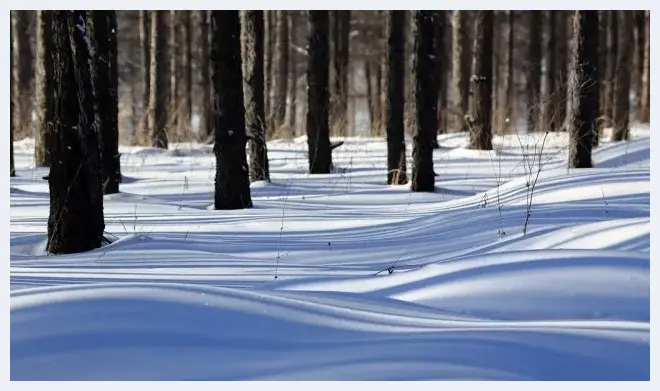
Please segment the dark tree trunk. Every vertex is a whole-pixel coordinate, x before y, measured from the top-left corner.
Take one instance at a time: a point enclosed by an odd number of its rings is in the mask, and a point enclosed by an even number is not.
[[[36,53],[35,76],[36,107],[35,162],[36,166],[45,167],[50,165],[49,138],[54,118],[54,106],[53,97],[54,93],[53,74],[52,37],[52,11],[43,11],[37,11],[37,32]]]
[[[492,131],[491,124],[493,79],[492,81],[493,67],[493,33],[494,15],[493,11],[477,11],[475,17],[475,30],[473,70],[471,80],[474,99],[470,124],[470,148],[484,150],[492,150]]]
[[[240,32],[239,11],[212,11],[211,21],[212,41],[212,51],[211,55],[213,84],[215,97],[215,142],[214,149],[216,160],[215,193],[215,210],[241,209],[253,207],[250,193],[249,170],[245,151],[246,139],[245,131],[243,83],[240,46]]]
[[[618,30],[618,16],[616,11],[606,11],[607,15],[607,66],[606,75],[607,83],[606,90],[603,92],[605,96],[603,100],[603,105],[601,111],[610,124],[613,124],[614,118],[614,107],[617,73],[617,62],[619,47]]]
[[[373,124],[372,128],[376,134],[382,134],[382,124],[381,120],[383,116],[383,102],[381,98],[382,94],[381,86],[382,68],[377,60],[381,60],[381,56],[370,56],[371,63],[370,68],[374,70],[371,74],[372,89],[373,115]]]
[[[643,9],[638,11],[633,11],[634,21],[635,47],[634,62],[634,70],[633,74],[634,82],[635,106],[636,119],[639,120],[641,112],[641,106],[640,106],[642,94],[642,80],[644,69],[645,36],[645,12]]]
[[[117,93],[118,83],[117,60],[117,27],[115,11],[90,11],[91,17],[90,33],[94,44],[93,61],[94,70],[93,79],[99,123],[99,133],[103,194],[110,194],[118,193],[121,176],[120,171],[120,162],[118,148],[118,97]]]
[[[599,114],[599,95],[598,54],[599,38],[598,11],[575,11],[573,22],[574,34],[576,38],[573,50],[573,70],[571,94],[572,103],[569,130],[570,139],[569,148],[569,167],[574,168],[588,168],[592,167],[591,153],[592,149],[592,139],[597,130],[597,118]]]
[[[458,131],[467,131],[467,125],[465,121],[465,116],[468,112],[469,108],[469,87],[471,60],[472,55],[469,28],[470,24],[469,17],[469,11],[453,11],[452,21],[453,33],[453,55],[452,53],[453,69],[452,79],[453,87],[453,98],[454,128]]]
[[[198,11],[200,16],[200,49],[201,79],[202,97],[200,121],[200,131],[201,139],[206,142],[210,142],[213,136],[213,119],[211,101],[211,94],[210,71],[209,40],[209,12],[205,10],[203,11]]]
[[[564,124],[566,120],[567,110],[568,91],[567,87],[568,83],[568,66],[569,62],[568,37],[568,20],[570,15],[570,11],[550,11],[556,14],[554,18],[554,34],[552,39],[555,39],[554,48],[553,78],[554,90],[554,95],[549,98],[553,103],[551,104],[555,114],[554,125],[556,130],[565,130]]]
[[[308,11],[309,34],[308,39],[307,101],[308,108],[306,122],[309,168],[310,174],[323,174],[330,173],[332,168],[332,160],[329,136],[329,79],[329,42],[328,38],[329,22],[328,11]]]
[[[513,129],[515,125],[514,72],[514,25],[514,11],[507,11],[507,52],[505,64],[506,64],[506,69],[504,73],[505,77],[503,81],[504,97],[504,102],[502,106],[504,107],[503,122],[509,130]]]
[[[286,117],[288,76],[289,76],[289,61],[288,22],[287,11],[274,11],[276,20],[276,39],[274,52],[275,68],[273,81],[274,101],[272,110],[273,112],[273,131],[278,133],[282,132]],[[281,134],[286,138],[290,138],[291,134]]]
[[[527,125],[528,131],[532,132],[546,130],[540,128],[540,109],[542,101],[541,92],[541,84],[542,40],[542,11],[531,11],[530,22],[530,34],[528,52],[527,87]]]
[[[20,137],[25,137],[31,135],[31,118],[33,98],[31,90],[31,83],[34,75],[32,66],[33,58],[30,44],[29,11],[11,11],[13,17],[12,20],[14,60],[13,76],[14,80],[14,94],[15,106],[14,119],[15,133]]]
[[[447,66],[445,54],[448,50],[448,46],[445,41],[445,33],[447,22],[447,16],[446,11],[436,11],[434,17],[434,52],[433,57],[435,61],[433,73],[434,81],[434,85],[437,91],[436,116],[436,120],[437,124],[434,130],[433,147],[438,148],[437,136],[444,117],[446,112],[447,98],[447,81],[446,74]],[[442,129],[443,134],[446,131]]]
[[[97,124],[95,120],[93,87],[90,65],[92,61],[88,41],[85,11],[53,11],[54,89],[55,122],[54,122],[51,154],[52,162],[58,162],[51,165],[49,174],[50,206],[47,249],[50,253],[76,253],[91,250],[101,246],[104,227],[102,185]]]
[[[167,24],[167,11],[151,11],[151,47],[150,80],[151,82],[149,104],[149,128],[152,146],[160,148],[168,148],[168,130],[169,79],[168,71],[169,69],[168,33]]]
[[[557,49],[556,28],[556,21],[558,17],[557,13],[561,11],[543,11],[546,17],[547,35],[545,49],[545,57],[546,69],[544,74],[545,82],[545,90],[542,108],[542,113],[543,119],[541,129],[554,132],[558,129],[557,114],[557,101],[556,96],[560,95],[556,87],[556,67],[557,63],[556,59]]]
[[[10,177],[14,177],[16,175],[15,171],[14,158],[14,153],[13,149],[14,137],[13,135],[14,131],[14,114],[15,106],[13,97],[14,85],[14,78],[10,76]],[[10,28],[10,70],[13,70],[13,49],[12,45],[13,41],[13,32]]]
[[[643,69],[640,90],[640,105],[639,103],[640,111],[640,121],[644,123],[650,123],[650,12],[648,9],[645,13],[645,45],[644,52]]]
[[[617,54],[615,87],[614,106],[614,111],[613,115],[614,123],[612,135],[612,141],[628,140],[629,136],[630,103],[633,45],[630,43],[634,41],[634,29],[631,11],[616,11],[619,19],[618,28],[619,49]]]
[[[150,91],[151,83],[150,79],[151,69],[151,39],[150,35],[151,29],[150,23],[151,15],[151,11],[140,11],[140,35],[141,53],[142,89],[142,113],[140,125],[141,136],[137,138],[140,140],[145,141],[149,139],[149,134],[148,119],[150,103]]]
[[[264,56],[265,66],[265,86],[264,90],[265,96],[264,100],[265,104],[265,113],[266,131],[267,135],[272,137],[274,131],[273,126],[273,116],[274,116],[272,95],[274,81],[273,80],[274,49],[276,38],[276,26],[275,19],[276,11],[265,11],[265,52]]]
[[[375,104],[373,96],[374,95],[373,91],[372,72],[372,65],[370,60],[365,58],[364,63],[364,70],[365,80],[367,91],[367,101],[369,121],[372,132],[374,132],[376,127],[375,108]]]
[[[388,11],[387,30],[388,39],[387,74],[387,98],[385,102],[385,109],[388,155],[388,168],[387,183],[391,185],[399,185],[407,183],[404,126],[404,102],[405,96],[404,91],[405,49],[405,36],[404,31],[405,11]]]
[[[330,112],[331,117],[330,122],[333,129],[333,133],[338,135],[347,136],[347,131],[348,85],[349,63],[349,42],[351,11],[331,11],[333,24],[333,39],[332,70],[331,106]]]
[[[288,89],[289,88],[288,96],[290,100],[288,114],[288,119],[287,123],[291,134],[294,138],[296,136],[297,96],[297,90],[298,74],[297,70],[298,60],[297,51],[295,50],[296,38],[296,11],[291,11],[288,13],[289,25],[289,47],[290,73]],[[262,66],[262,74],[263,72],[263,64]]]
[[[180,93],[182,100],[180,122],[187,140],[191,136],[192,105],[192,41],[191,18],[191,11],[181,10],[182,54],[182,89]]]
[[[170,136],[176,141],[181,141],[183,137],[183,132],[181,116],[181,84],[182,84],[180,35],[178,34],[179,20],[179,15],[181,11],[171,10],[169,13],[169,36],[170,64],[169,75],[170,79],[169,83],[169,111],[168,109]]]
[[[438,95],[434,83],[433,73],[434,69],[433,50],[434,24],[433,11],[414,11],[413,32],[414,39],[413,62],[413,94],[414,98],[413,111],[413,127],[412,175],[411,186],[412,191],[422,191],[433,192],[435,188],[435,175],[433,169],[433,141],[437,124],[436,108]]]
[[[253,136],[249,142],[250,154],[250,181],[270,181],[265,133],[264,116],[264,11],[244,11],[241,31],[244,51],[243,58],[245,71],[243,85],[245,89],[244,94],[245,116],[246,128],[252,132]]]

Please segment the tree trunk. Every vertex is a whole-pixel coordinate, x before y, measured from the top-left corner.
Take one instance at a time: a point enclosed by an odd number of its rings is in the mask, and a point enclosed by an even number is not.
[[[473,95],[474,96],[473,103],[470,127],[470,148],[482,150],[492,150],[492,129],[491,124],[493,79],[492,81],[493,67],[493,35],[494,11],[477,11],[475,17],[475,29],[473,71],[471,79]]]
[[[200,25],[200,54],[202,98],[200,120],[200,136],[203,141],[208,142],[213,138],[213,119],[211,103],[211,94],[210,71],[209,40],[209,12],[205,10],[199,12],[201,22]]]
[[[503,105],[504,110],[502,122],[508,126],[505,127],[509,130],[513,130],[515,123],[514,72],[514,18],[514,11],[507,11],[507,51],[505,63],[505,70],[503,73],[505,77],[503,81],[504,101]]]
[[[572,103],[569,130],[570,139],[569,146],[569,167],[574,168],[588,168],[592,167],[591,153],[592,149],[592,139],[597,130],[597,118],[599,114],[599,95],[598,54],[599,38],[598,11],[575,11],[573,21],[574,33],[576,40],[573,49],[573,70],[571,94]]]
[[[542,58],[541,54],[542,42],[542,11],[531,11],[530,22],[530,34],[528,52],[527,87],[527,127],[529,132],[545,130],[540,128],[540,109],[542,101],[541,92],[541,66]]]
[[[275,70],[273,80],[274,101],[272,110],[273,114],[273,131],[285,138],[291,138],[290,134],[282,132],[285,124],[286,115],[288,82],[289,70],[289,61],[288,22],[287,11],[275,11],[276,34],[274,54]]]
[[[151,29],[150,23],[151,15],[151,11],[139,11],[140,19],[140,33],[141,55],[142,87],[142,112],[139,129],[140,127],[141,136],[138,137],[139,140],[145,141],[149,139],[149,132],[148,119],[150,103],[150,89],[151,83],[150,79],[151,67],[151,39],[150,35]]]
[[[633,11],[634,15],[635,48],[634,63],[634,70],[633,74],[634,80],[635,105],[636,119],[639,120],[642,109],[640,105],[642,96],[642,81],[644,69],[645,37],[645,13],[644,9],[639,11]]]
[[[31,121],[32,105],[33,99],[31,89],[31,84],[33,76],[33,71],[32,67],[33,59],[30,43],[29,24],[29,11],[12,11],[13,48],[15,60],[13,69],[15,110],[14,115],[15,134],[19,137],[25,137],[31,135]]]
[[[331,117],[330,122],[333,129],[333,133],[338,135],[347,136],[348,79],[349,69],[349,42],[351,11],[329,11],[332,13],[333,29],[333,40],[332,69],[333,72],[331,94]]]
[[[265,136],[264,85],[264,11],[243,11],[242,27],[241,31],[244,51],[243,56],[245,73],[243,76],[245,115],[246,128],[252,132],[253,136],[249,142],[250,154],[250,181],[270,181],[269,168]]]
[[[93,60],[94,71],[93,76],[93,83],[96,101],[96,108],[99,121],[99,134],[101,165],[101,176],[104,195],[118,193],[121,176],[120,171],[120,162],[118,148],[118,97],[117,93],[118,83],[117,60],[117,27],[115,11],[90,11],[91,26],[88,33],[92,36],[94,45]]]
[[[151,83],[149,103],[150,103],[148,123],[152,146],[159,148],[168,148],[168,108],[169,100],[168,87],[169,77],[168,73],[169,67],[168,33],[167,24],[167,11],[151,11],[151,48],[150,79]]]
[[[215,191],[215,210],[223,210],[251,208],[253,205],[250,192],[249,170],[245,150],[246,143],[245,124],[245,114],[240,45],[240,39],[241,31],[238,11],[212,11],[211,21],[212,41],[212,51],[211,55],[213,84],[215,97],[215,142],[214,149],[216,160]]]
[[[372,78],[372,73],[371,69],[372,65],[370,59],[365,59],[363,63],[364,65],[364,70],[365,80],[367,92],[367,103],[369,120],[371,131],[373,136],[376,132],[376,128],[375,107]]]
[[[469,109],[469,88],[471,55],[472,57],[469,29],[470,24],[469,17],[469,11],[453,11],[452,20],[453,33],[452,37],[453,41],[453,51],[452,55],[453,67],[452,81],[453,97],[453,102],[452,102],[454,118],[453,125],[457,131],[467,131],[465,116]]]
[[[14,140],[14,114],[15,106],[13,97],[14,85],[14,78],[10,76],[10,177],[15,177],[16,175],[15,171],[13,146]],[[10,70],[13,70],[13,49],[12,45],[13,41],[13,32],[10,28]]]
[[[404,91],[405,49],[405,36],[404,31],[405,11],[387,11],[389,15],[387,21],[388,48],[387,65],[387,98],[385,102],[385,109],[388,155],[388,165],[387,184],[392,185],[401,185],[407,183],[404,126],[404,105],[405,95]]]
[[[434,85],[433,74],[434,69],[433,50],[434,24],[433,11],[414,11],[413,37],[414,35],[413,68],[412,76],[414,80],[413,87],[414,102],[413,107],[413,138],[411,190],[433,192],[435,188],[435,175],[433,169],[433,141],[437,124],[436,108],[438,95],[437,90]]]
[[[566,120],[567,110],[568,91],[567,87],[568,81],[568,66],[569,62],[568,37],[568,30],[569,26],[568,21],[570,15],[570,11],[550,11],[556,14],[554,18],[554,34],[551,38],[555,40],[554,47],[553,79],[554,89],[554,94],[549,99],[553,102],[551,107],[553,108],[555,114],[554,125],[556,130],[565,130],[564,125]]]
[[[607,74],[606,72],[607,85],[606,90],[602,91],[605,95],[601,111],[610,124],[613,124],[614,118],[614,106],[617,72],[617,61],[619,48],[618,31],[618,16],[616,11],[606,11],[607,15]]]
[[[544,11],[547,22],[547,37],[545,41],[545,60],[546,68],[544,73],[545,83],[545,90],[542,108],[542,124],[541,129],[553,132],[557,130],[558,126],[558,117],[557,113],[558,109],[556,96],[560,95],[556,87],[556,67],[557,63],[556,59],[557,49],[556,29],[557,25],[558,11]]]
[[[53,77],[52,34],[52,11],[40,11],[37,11],[37,33],[35,75],[36,107],[35,162],[36,166],[42,167],[46,167],[50,165],[49,138],[54,118],[53,96],[54,92]]]
[[[650,123],[650,10],[645,10],[645,46],[644,51],[643,70],[640,89],[641,89],[640,104],[639,103],[640,111],[640,121],[644,123]]]
[[[170,79],[169,83],[169,108],[168,112],[169,116],[168,120],[171,138],[175,141],[181,141],[183,136],[181,116],[181,54],[180,35],[178,34],[179,20],[179,13],[182,11],[172,10],[169,13],[169,36],[170,64],[169,75]]]
[[[88,41],[85,11],[53,11],[52,23],[53,27],[54,98],[55,114],[51,153],[52,162],[49,175],[50,209],[48,224],[48,234],[47,251],[54,254],[83,252],[101,247],[104,228],[103,203],[97,123],[95,119],[93,86],[90,66],[92,62]]]
[[[289,102],[288,109],[288,118],[287,122],[290,134],[294,137],[296,136],[297,98],[298,84],[298,75],[297,70],[298,60],[297,51],[295,50],[296,40],[296,11],[288,11],[289,29],[289,58],[290,64],[289,69],[290,73],[288,89]],[[262,66],[262,74],[263,72],[263,64]]]
[[[264,90],[265,96],[264,100],[265,104],[265,114],[266,130],[267,136],[272,137],[274,131],[273,126],[273,102],[272,98],[273,84],[273,74],[274,52],[275,40],[276,34],[275,15],[276,11],[265,11],[265,53],[264,57],[265,65],[265,86]]]
[[[612,141],[628,140],[629,136],[630,102],[631,82],[633,47],[631,43],[634,39],[634,29],[631,11],[617,11],[619,20],[618,27],[619,50],[617,54],[615,87],[614,106],[614,123],[612,135]]]
[[[329,78],[329,42],[328,38],[329,22],[328,11],[308,11],[309,36],[308,41],[307,100],[308,108],[306,122],[309,168],[310,174],[326,174],[331,172],[332,166],[332,159],[329,136],[329,94],[328,90]]]
[[[432,73],[434,80],[433,84],[437,92],[435,112],[436,118],[436,125],[434,131],[434,136],[432,142],[434,148],[439,148],[437,137],[442,120],[445,115],[447,99],[447,87],[445,54],[447,51],[447,46],[445,40],[445,32],[447,21],[446,11],[436,11],[434,15],[434,41],[433,45],[434,49],[433,57],[434,61],[434,68]]]
[[[191,11],[184,10],[180,11],[181,21],[182,61],[181,65],[182,71],[182,78],[180,95],[182,100],[180,120],[185,139],[189,140],[192,132],[191,119],[192,121],[192,41],[191,18]]]

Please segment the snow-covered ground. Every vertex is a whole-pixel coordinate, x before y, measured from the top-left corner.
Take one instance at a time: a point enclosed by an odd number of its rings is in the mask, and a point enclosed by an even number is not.
[[[470,151],[464,134],[440,135],[441,149],[435,151],[436,193],[411,193],[408,186],[386,186],[386,146],[383,140],[351,138],[334,153],[337,174],[308,176],[305,139],[268,144],[273,183],[252,183],[253,209],[233,211],[212,211],[214,163],[211,147],[186,144],[166,152],[122,146],[123,193],[105,197],[106,231],[120,239],[96,251],[68,256],[47,256],[44,251],[49,202],[44,170],[33,168],[33,141],[15,142],[17,177],[11,179],[11,380],[190,380],[311,379],[430,380],[435,379],[648,380],[650,376],[650,204],[649,129],[635,128],[630,142],[604,143],[593,153],[596,169],[567,170],[567,134],[497,136],[493,152]]]

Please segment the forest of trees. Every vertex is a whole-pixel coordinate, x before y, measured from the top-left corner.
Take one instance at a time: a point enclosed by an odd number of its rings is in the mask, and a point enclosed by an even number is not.
[[[491,150],[493,135],[518,131],[569,132],[569,165],[578,168],[591,167],[591,150],[604,128],[612,128],[612,140],[627,140],[631,121],[650,122],[650,50],[649,11],[11,11],[11,139],[35,138],[35,165],[51,168],[47,177],[52,205],[48,225],[48,252],[71,253],[98,247],[103,243],[103,195],[119,192],[121,180],[119,144],[145,145],[168,149],[173,142],[193,141],[213,144],[216,159],[215,209],[251,208],[250,181],[270,180],[266,140],[307,135],[309,173],[331,173],[333,152],[341,143],[330,138],[361,135],[387,137],[387,184],[410,184],[412,191],[434,191],[433,155],[439,133],[468,131],[470,148]],[[412,168],[407,173],[405,135],[412,135]],[[10,174],[15,175],[12,142]]]

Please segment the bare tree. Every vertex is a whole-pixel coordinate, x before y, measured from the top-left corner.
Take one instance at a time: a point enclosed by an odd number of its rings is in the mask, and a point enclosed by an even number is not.
[[[333,52],[331,56],[332,62],[332,70],[330,98],[331,105],[330,112],[331,117],[330,122],[335,134],[347,136],[348,83],[349,69],[349,37],[350,31],[351,11],[331,11],[332,27],[332,46]]]
[[[445,40],[445,33],[447,22],[447,18],[446,11],[437,11],[434,15],[434,52],[433,56],[434,60],[434,68],[433,75],[435,79],[433,84],[437,91],[436,114],[436,125],[432,142],[434,148],[439,148],[437,137],[442,120],[446,114],[447,108],[447,58],[446,54],[447,50],[447,46]]]
[[[182,101],[181,106],[181,114],[179,118],[182,129],[188,139],[191,133],[192,107],[192,40],[191,17],[191,11],[184,10],[180,12],[181,25],[180,25],[182,49],[181,50],[181,62],[182,74],[181,89],[180,93]]]
[[[200,135],[201,139],[207,142],[211,140],[213,136],[213,117],[211,103],[211,94],[210,67],[207,65],[210,63],[209,46],[209,11],[199,11],[200,25],[200,53],[202,98],[200,120]]]
[[[244,11],[242,17],[242,27],[241,31],[244,53],[242,53],[245,73],[243,77],[245,114],[246,127],[251,131],[253,135],[249,143],[250,151],[250,181],[270,181],[265,132],[264,85],[264,11]]]
[[[571,91],[572,107],[569,128],[570,141],[569,146],[569,166],[573,168],[588,168],[592,167],[591,153],[592,149],[592,139],[597,131],[597,120],[599,113],[599,97],[598,52],[599,40],[598,11],[575,11],[573,22],[574,33],[576,40],[573,50],[572,85]]]
[[[470,149],[492,150],[492,129],[491,125],[493,78],[493,33],[494,15],[493,11],[477,11],[475,15],[475,30],[473,68],[471,80],[474,99],[472,105],[472,115],[469,122],[470,130]]]
[[[433,51],[434,31],[434,11],[414,11],[413,30],[414,43],[413,58],[413,82],[412,89],[414,98],[413,111],[413,140],[412,163],[412,174],[411,187],[412,191],[422,191],[433,192],[435,188],[435,175],[433,169],[433,140],[437,123],[436,108],[438,96],[437,91],[434,87],[433,73],[434,69]]]
[[[614,105],[614,127],[612,135],[612,140],[617,141],[629,139],[630,102],[631,82],[633,47],[631,43],[634,39],[632,13],[631,11],[617,11],[619,19],[618,29],[619,49],[617,54]]]
[[[289,68],[289,44],[288,40],[289,36],[288,32],[289,26],[288,22],[287,11],[275,11],[275,25],[276,31],[274,55],[274,69],[273,86],[274,98],[272,112],[273,110],[273,131],[278,132],[282,130],[285,123],[286,115]],[[289,139],[291,135],[287,133],[283,135]]]
[[[15,108],[14,117],[15,133],[20,137],[24,137],[31,134],[30,130],[32,106],[33,100],[31,90],[31,86],[33,74],[32,64],[33,60],[29,36],[29,11],[11,11],[12,19],[13,48],[14,52],[14,66],[12,70],[12,76],[14,79],[14,99]]]
[[[542,100],[541,95],[541,70],[542,54],[541,50],[542,46],[542,11],[531,11],[530,24],[530,34],[528,50],[527,89],[527,125],[528,131],[532,132],[540,130],[540,109]]]
[[[639,117],[641,122],[650,123],[650,11],[646,9],[645,14],[645,31],[644,29],[645,38],[644,42],[645,46],[644,50],[643,69],[640,90],[640,101],[639,105],[640,109],[640,113]]]
[[[142,114],[139,127],[143,137],[138,137],[138,139],[143,140],[148,139],[149,132],[148,121],[148,116],[150,104],[150,89],[151,83],[150,79],[151,69],[151,28],[150,23],[151,15],[150,11],[139,11],[140,23],[140,37],[141,55],[142,87]]]
[[[10,177],[16,176],[14,161],[14,152],[13,148],[14,140],[14,114],[15,106],[13,97],[14,85],[14,78],[10,76]],[[13,41],[13,32],[10,28],[10,69],[14,70],[13,69],[14,62],[13,57],[13,49],[12,45]]]
[[[53,123],[54,109],[53,94],[54,96],[53,71],[52,40],[52,28],[51,24],[52,16],[52,11],[47,11],[39,10],[37,13],[37,31],[36,54],[35,75],[36,109],[35,160],[36,166],[45,167],[50,165],[49,147],[49,136]]]
[[[253,206],[250,192],[249,171],[245,149],[246,144],[244,96],[240,46],[240,27],[238,11],[212,11],[211,19],[212,47],[211,57],[212,65],[213,91],[215,95],[215,140],[214,151],[216,159],[215,192],[215,210],[221,210],[249,208]]]
[[[405,11],[388,11],[387,26],[388,45],[387,68],[387,98],[385,102],[385,108],[388,154],[388,169],[387,180],[388,184],[400,185],[408,182],[406,171],[406,152],[404,132],[404,81],[405,55],[405,38],[404,29]]]
[[[169,56],[168,43],[167,16],[167,11],[151,11],[151,49],[150,78],[151,84],[150,89],[148,125],[150,133],[152,146],[160,148],[168,149],[168,110],[169,96],[168,91],[169,67],[168,62]]]
[[[48,233],[47,250],[52,253],[77,253],[101,247],[104,232],[103,201],[97,124],[95,120],[93,86],[90,65],[92,61],[88,45],[89,39],[86,27],[86,11],[53,11],[52,23],[53,27],[55,94],[54,98],[55,114],[51,153],[52,160],[59,163],[51,165],[48,178],[50,195],[50,212],[48,222]]]
[[[465,122],[465,116],[469,109],[469,84],[471,57],[471,46],[469,30],[470,22],[469,11],[453,11],[452,19],[453,33],[453,42],[452,51],[453,65],[452,69],[453,99],[452,103],[454,116],[453,126],[459,131],[467,131],[467,125]]]

